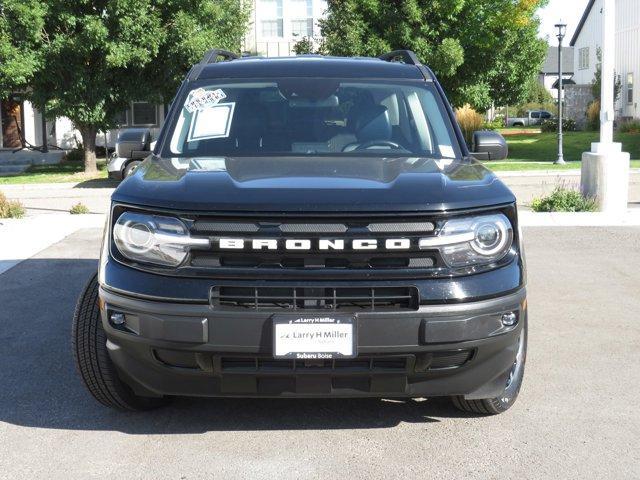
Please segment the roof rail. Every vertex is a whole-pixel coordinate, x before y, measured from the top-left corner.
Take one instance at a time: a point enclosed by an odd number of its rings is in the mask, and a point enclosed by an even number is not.
[[[386,61],[391,62],[400,57],[404,63],[417,66],[422,65],[416,54],[410,50],[402,49],[389,52],[378,57],[380,59]]]
[[[205,66],[210,64],[217,63],[220,56],[223,60],[221,61],[230,61],[235,60],[241,58],[240,56],[233,52],[221,49],[212,49],[207,51],[204,55],[202,59],[198,64],[193,67],[188,76],[189,80],[193,81],[198,79],[201,73]]]
[[[223,61],[229,61],[241,58],[240,56],[233,52],[221,49],[211,49],[205,53],[200,63],[205,64],[217,63],[219,57],[223,57]]]

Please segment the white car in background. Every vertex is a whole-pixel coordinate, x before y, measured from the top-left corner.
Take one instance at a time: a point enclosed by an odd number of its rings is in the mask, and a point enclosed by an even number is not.
[[[117,147],[115,151],[111,156],[107,164],[108,175],[110,179],[122,180],[134,173],[137,168],[147,156],[148,157],[155,147],[155,141],[151,142],[150,134],[148,129],[127,129],[122,131],[118,134]]]

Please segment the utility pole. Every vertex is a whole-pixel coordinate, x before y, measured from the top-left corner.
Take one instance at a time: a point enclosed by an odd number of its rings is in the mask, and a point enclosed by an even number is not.
[[[625,214],[628,207],[628,196],[630,157],[629,153],[622,152],[622,143],[613,143],[613,135],[615,111],[614,85],[615,65],[615,33],[616,23],[615,0],[603,0],[603,23],[601,85],[600,142],[592,144],[591,151],[582,154],[581,187],[582,195],[595,198],[600,210],[611,214]]]

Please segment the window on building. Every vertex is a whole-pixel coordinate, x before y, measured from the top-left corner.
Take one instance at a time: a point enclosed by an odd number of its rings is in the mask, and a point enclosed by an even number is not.
[[[261,22],[262,26],[262,33],[261,31],[263,37],[283,37],[283,23],[282,19],[279,20],[264,20]]]
[[[628,73],[627,76],[627,103],[629,104],[633,104],[634,102],[634,87],[633,83],[634,81],[634,77],[633,73]]]
[[[131,113],[132,126],[150,126],[158,124],[158,114],[157,105],[146,102],[132,102]]]
[[[585,48],[580,48],[578,51],[578,68],[581,70],[588,69],[590,65],[590,51],[589,47],[583,47]]]
[[[313,0],[290,0],[288,7],[288,16],[291,18],[301,19],[311,17],[313,17]]]
[[[117,114],[113,119],[114,123],[120,127],[145,126],[155,126],[159,125],[158,106],[154,104],[140,101],[141,102],[132,102],[129,108]]]
[[[262,17],[261,26],[261,32],[263,37],[283,37],[283,13],[282,0],[260,0],[258,6],[260,19]]]
[[[290,0],[288,7],[288,17],[293,19],[291,25],[292,35],[299,37],[313,37],[313,4],[312,0]]]
[[[313,37],[313,19],[309,18],[304,20],[293,20],[291,23],[291,27],[292,35],[298,37]]]

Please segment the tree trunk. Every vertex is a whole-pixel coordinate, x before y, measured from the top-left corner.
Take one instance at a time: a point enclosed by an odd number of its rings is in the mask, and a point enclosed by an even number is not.
[[[96,142],[97,128],[93,126],[82,126],[78,128],[82,137],[84,150],[84,173],[96,173],[97,171],[96,150],[95,152]]]

